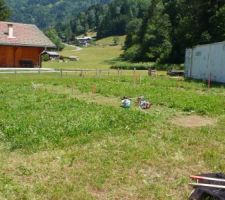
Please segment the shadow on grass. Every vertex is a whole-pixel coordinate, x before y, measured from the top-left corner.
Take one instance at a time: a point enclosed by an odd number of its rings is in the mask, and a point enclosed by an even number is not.
[[[205,84],[206,87],[208,87],[208,81],[206,80],[201,80],[189,78],[185,78],[185,81],[191,83],[196,83],[203,84],[201,83]],[[213,82],[212,81],[210,87],[213,88],[225,88],[225,83]]]
[[[126,62],[121,56],[119,57],[113,58],[108,60],[104,60],[104,62],[103,63],[111,65],[114,65],[118,63],[119,62]]]

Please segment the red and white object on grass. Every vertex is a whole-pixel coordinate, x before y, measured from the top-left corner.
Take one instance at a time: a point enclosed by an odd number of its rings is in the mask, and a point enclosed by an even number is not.
[[[208,180],[212,181],[225,182],[225,179],[211,178],[210,177],[198,176],[191,175],[190,178],[196,180]]]
[[[191,175],[190,178],[197,181],[197,183],[190,183],[189,185],[196,187],[207,187],[221,189],[225,189],[225,185],[208,184],[202,183],[200,183],[198,182],[202,180],[203,182],[204,180],[207,181],[212,181],[216,182],[225,183],[225,179],[221,179],[208,177],[200,176],[195,176]]]

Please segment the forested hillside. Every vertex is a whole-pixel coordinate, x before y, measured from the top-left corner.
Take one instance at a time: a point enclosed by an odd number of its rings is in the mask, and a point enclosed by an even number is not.
[[[135,19],[141,19],[144,17],[150,3],[150,0],[114,0],[110,3],[105,5],[101,4],[95,5],[88,8],[85,12],[81,12],[79,15],[74,17],[68,25],[67,23],[67,29],[69,26],[73,35],[83,34],[89,30],[93,30],[97,32],[97,38],[101,38],[114,35],[124,35],[127,33],[126,29],[129,22]],[[56,30],[62,30],[62,26]],[[66,30],[65,26],[63,30]]]
[[[125,58],[134,61],[146,61],[169,62],[175,63],[179,62],[183,62],[184,58],[185,49],[201,44],[224,41],[225,39],[225,25],[224,21],[225,17],[225,2],[217,0],[176,0],[172,1],[164,0],[151,0],[150,7],[141,21],[133,20],[127,26],[127,38],[125,48]]]
[[[7,5],[8,5],[11,10],[12,14],[12,16],[11,20],[19,22],[32,23],[36,24],[37,25],[41,28],[45,28],[54,25],[58,22],[60,22],[67,23],[67,22],[72,16],[76,16],[77,15],[82,11],[86,9],[92,5],[99,3],[103,4],[108,2],[111,0],[6,0]]]
[[[4,21],[8,19],[10,15],[10,13],[8,7],[6,5],[4,0],[0,0],[0,21]]]
[[[224,21],[225,17],[225,2],[217,0],[175,0],[171,1],[165,0],[113,0],[112,2],[104,6],[100,5],[91,7],[84,13],[82,12],[70,22],[70,29],[73,36],[86,32],[91,29],[97,31],[97,37],[100,38],[115,35],[128,35],[124,46],[125,51],[124,58],[131,61],[144,61],[169,62],[176,63],[183,62],[184,58],[185,49],[195,45],[221,41],[225,40],[225,25]]]

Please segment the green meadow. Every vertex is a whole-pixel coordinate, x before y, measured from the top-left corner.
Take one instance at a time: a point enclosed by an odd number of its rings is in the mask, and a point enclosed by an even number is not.
[[[164,75],[151,77],[143,76],[141,80],[137,82],[133,76],[122,75],[96,77],[92,76],[81,77],[73,74],[61,77],[57,74],[35,74],[0,75],[0,142],[0,199],[47,199],[83,199],[143,199],[162,200],[169,199],[174,200],[187,199],[191,191],[189,185],[189,175],[207,172],[225,172],[225,158],[224,154],[225,136],[225,87],[221,85],[215,85],[209,90],[204,82],[187,81],[180,79],[172,79]],[[198,127],[186,126],[175,122],[190,116],[198,116],[200,120],[207,119],[210,123]],[[143,111],[136,106],[135,99],[139,96],[144,96],[154,104],[150,110]],[[124,109],[120,107],[120,98],[128,95],[132,100],[132,109]]]
[[[99,40],[95,42],[91,46],[79,48],[78,50],[73,46],[66,45],[65,49],[61,52],[59,53],[63,56],[77,56],[79,59],[79,61],[67,61],[63,62],[55,61],[44,62],[42,67],[52,68],[56,68],[61,69],[59,68],[68,69],[75,69],[79,68],[90,69],[107,69],[111,67],[118,59],[118,58],[122,53],[122,46],[124,42],[125,38],[125,36],[120,36],[119,39],[118,45],[113,45],[113,37],[110,37]]]

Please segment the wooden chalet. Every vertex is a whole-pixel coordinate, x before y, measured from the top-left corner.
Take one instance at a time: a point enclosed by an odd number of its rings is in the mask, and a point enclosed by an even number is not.
[[[6,22],[0,22],[0,67],[7,67],[26,68],[41,67],[41,56],[42,52],[49,48],[55,48],[55,45],[51,42],[49,38],[45,36],[43,32],[42,32],[34,25],[30,24],[26,24]]]

